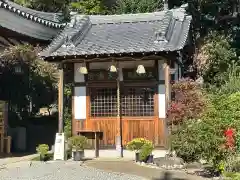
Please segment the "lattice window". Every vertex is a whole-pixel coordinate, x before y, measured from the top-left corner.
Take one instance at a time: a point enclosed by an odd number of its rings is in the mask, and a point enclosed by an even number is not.
[[[122,104],[122,115],[125,116],[153,116],[154,114],[154,96],[156,89],[154,88],[144,88],[134,87],[136,88],[130,87],[132,88],[124,88],[125,90],[124,94],[122,96],[122,100],[121,98]]]
[[[121,94],[121,110],[122,116],[154,116],[154,95],[156,92],[156,88],[150,88],[130,87],[125,87]],[[91,117],[116,117],[117,115],[117,89],[115,88],[91,88],[90,92],[91,102]]]
[[[115,88],[91,88],[90,92],[91,102],[91,117],[112,117],[117,116],[117,89]]]

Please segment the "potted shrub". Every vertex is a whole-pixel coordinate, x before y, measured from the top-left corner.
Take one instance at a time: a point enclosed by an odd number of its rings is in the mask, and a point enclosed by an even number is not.
[[[153,157],[152,152],[154,148],[153,143],[151,141],[147,140],[146,140],[144,145],[142,146],[139,154],[140,158],[140,161],[142,161],[146,163],[153,163]]]
[[[84,136],[74,136],[70,138],[69,139],[69,143],[71,150],[72,148],[73,156],[73,160],[75,161],[79,161],[83,159],[84,157],[84,149],[87,148],[88,144],[88,139]]]
[[[146,139],[142,138],[136,138],[131,141],[127,143],[126,148],[127,149],[131,151],[135,151],[135,161],[138,162],[140,161],[140,158],[139,154],[142,147],[146,142]]]
[[[49,146],[46,144],[40,144],[36,149],[37,152],[40,156],[40,161],[46,161],[48,157],[47,157],[49,149]]]

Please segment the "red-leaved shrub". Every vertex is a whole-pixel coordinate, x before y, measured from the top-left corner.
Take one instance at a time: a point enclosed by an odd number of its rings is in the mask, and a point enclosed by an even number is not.
[[[236,150],[235,149],[235,129],[229,128],[228,129],[224,131],[225,139],[226,137],[225,148],[232,151]]]
[[[200,117],[206,106],[206,100],[199,84],[194,81],[190,79],[182,79],[172,85],[172,91],[173,91],[175,95],[175,99],[170,103],[167,113],[168,121],[169,124],[173,124],[175,125],[180,124],[186,119],[194,119]]]

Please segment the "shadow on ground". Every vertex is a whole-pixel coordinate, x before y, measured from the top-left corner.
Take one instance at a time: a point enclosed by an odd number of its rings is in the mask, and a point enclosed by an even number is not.
[[[163,173],[162,177],[156,178],[151,179],[154,180],[186,180],[188,179],[177,178],[173,177],[173,176],[171,172],[167,172],[167,171]]]
[[[8,154],[4,153],[0,153],[0,159],[6,158],[17,157],[22,157],[34,154],[35,153],[29,152],[26,152],[22,153],[12,153]]]

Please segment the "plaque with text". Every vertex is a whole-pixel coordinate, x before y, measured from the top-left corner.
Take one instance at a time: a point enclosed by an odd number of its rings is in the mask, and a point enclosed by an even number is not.
[[[136,71],[136,69],[123,69],[123,79],[126,80],[157,80],[157,73],[155,68],[145,68],[146,73],[142,74],[138,74]]]
[[[88,74],[88,81],[113,81],[117,79],[117,73],[104,70],[90,70]]]

